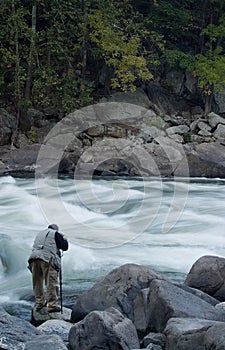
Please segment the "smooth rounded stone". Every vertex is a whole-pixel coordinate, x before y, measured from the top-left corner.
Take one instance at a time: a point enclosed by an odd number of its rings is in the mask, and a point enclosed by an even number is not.
[[[17,317],[9,315],[4,309],[0,308],[0,349],[19,350],[24,350],[24,343],[30,339],[37,336],[41,334],[39,330],[38,330],[32,325],[27,321],[21,319]]]
[[[222,302],[215,305],[216,308],[221,309],[225,311],[225,302]]]
[[[139,348],[140,346],[137,332],[133,323],[129,319],[124,317],[119,311],[114,308],[110,308],[104,311],[92,311],[81,321],[72,326],[69,333],[69,345],[71,350],[83,350],[102,349],[125,350],[129,350],[133,348]]]
[[[221,321],[225,322],[225,313],[221,310],[217,309],[213,306],[200,298],[199,297],[180,288],[168,281],[158,280],[153,280],[149,289],[148,300],[148,307],[147,311],[148,315],[148,324],[150,329],[156,332],[163,332],[166,326],[169,319],[175,317],[199,318],[217,321]]]
[[[166,350],[190,350],[194,349],[203,350],[210,349],[225,350],[225,323],[211,320],[200,319],[196,318],[171,318],[168,322],[165,330],[166,340]]]
[[[208,294],[212,296],[220,301],[225,301],[225,259],[221,257],[206,255],[208,256],[203,256],[198,259],[192,266],[185,280],[185,284],[193,288],[199,289]]]
[[[68,350],[67,346],[66,346],[61,338],[57,335],[53,334],[54,335],[41,335],[25,343],[25,346],[23,350]]]
[[[71,318],[71,322],[77,322],[81,320],[90,312],[96,310],[104,310],[110,307],[114,307],[120,311],[125,316],[132,320],[138,330],[144,331],[144,325],[147,325],[146,320],[146,313],[144,312],[146,300],[143,290],[149,287],[149,286],[154,279],[164,279],[166,278],[147,267],[131,264],[125,264],[113,270],[109,273],[101,280],[94,285],[91,289],[78,296],[73,307]],[[141,306],[141,311],[138,317],[138,311]]]
[[[40,332],[44,334],[55,334],[59,336],[64,342],[67,342],[68,341],[68,337],[69,331],[72,325],[70,322],[67,322],[63,320],[55,319],[52,319],[48,320],[38,327],[37,327]]]
[[[219,124],[225,124],[225,119],[220,116],[217,114],[213,112],[210,112],[208,115],[208,119],[209,125],[213,128],[214,128]]]
[[[153,344],[153,345],[157,345],[163,348],[165,347],[166,339],[165,335],[162,333],[155,333],[151,332],[146,336],[144,337],[142,342],[143,346],[148,347],[148,345]]]

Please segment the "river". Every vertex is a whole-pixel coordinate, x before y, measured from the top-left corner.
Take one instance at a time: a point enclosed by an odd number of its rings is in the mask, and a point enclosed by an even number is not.
[[[167,276],[175,281],[182,282],[194,262],[203,255],[212,255],[225,256],[225,179],[186,178],[172,179],[149,178],[119,179],[56,179],[47,178],[31,179],[14,178],[9,176],[1,176],[0,184],[0,304],[12,313],[28,318],[33,304],[32,298],[31,274],[27,268],[27,262],[35,235],[50,223],[58,223],[61,232],[67,234],[70,244],[69,250],[62,257],[63,269],[63,290],[68,293],[77,293],[91,287],[94,283],[114,268],[128,262],[145,265]]]

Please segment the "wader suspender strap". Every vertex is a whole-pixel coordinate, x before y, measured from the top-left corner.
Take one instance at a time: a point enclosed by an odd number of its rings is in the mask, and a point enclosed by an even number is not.
[[[45,237],[42,247],[43,250],[45,243],[45,242],[47,238],[50,231],[48,231]]]

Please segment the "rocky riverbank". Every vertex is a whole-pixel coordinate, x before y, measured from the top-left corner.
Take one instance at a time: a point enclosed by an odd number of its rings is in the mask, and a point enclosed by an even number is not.
[[[32,109],[28,110],[28,117],[31,127],[29,131],[16,133],[12,132],[16,124],[16,118],[4,110],[0,109],[0,123],[2,127],[0,131],[0,174],[8,174],[18,176],[29,176],[58,173],[62,175],[79,176],[158,176],[171,177],[175,176],[221,178],[225,178],[225,120],[222,115],[212,112],[206,117],[200,106],[191,107],[181,102],[177,106],[177,111],[172,114],[165,113],[172,108],[165,108],[152,102],[141,89],[132,94],[116,94],[107,101],[83,108],[68,115],[61,120],[55,116],[50,117]]]
[[[204,256],[195,262],[187,276],[185,282],[181,284],[175,283],[162,275],[146,267],[134,264],[125,264],[113,270],[89,290],[78,296],[71,310],[64,308],[64,313],[51,314],[51,318],[43,315],[32,314],[40,320],[44,316],[41,326],[35,327],[28,322],[10,315],[1,308],[0,313],[0,349],[27,350],[53,349],[88,350],[98,349],[107,350],[128,350],[137,349],[168,350],[216,349],[221,350],[225,349],[225,310],[224,306],[225,294],[225,258],[213,256]]]

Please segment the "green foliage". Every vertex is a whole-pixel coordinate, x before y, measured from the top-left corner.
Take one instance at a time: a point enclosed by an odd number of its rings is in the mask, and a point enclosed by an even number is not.
[[[184,53],[184,52],[177,50],[165,50],[163,56],[162,54],[162,59],[164,62],[169,64],[170,66],[179,68],[188,69],[189,66],[194,64],[193,63],[194,59],[192,55]]]
[[[34,143],[37,141],[37,135],[35,130],[30,130],[29,135],[29,140]]]
[[[195,62],[193,72],[194,75],[198,77],[198,81],[199,87],[203,89],[204,93],[208,95],[212,94],[213,88],[214,87],[221,91],[223,91],[225,83],[225,56],[218,54],[219,50],[218,49],[212,52],[208,51],[205,55],[198,54],[195,58]]]
[[[101,54],[104,58],[107,65],[112,66],[115,70],[115,78],[112,79],[112,88],[120,88],[125,91],[127,90],[134,91],[135,89],[135,80],[138,78],[146,81],[150,80],[153,76],[149,70],[143,52],[141,52],[141,40],[140,35],[136,32],[131,34],[128,29],[131,25],[131,19],[122,17],[121,9],[111,4],[111,6],[107,8],[100,8],[92,12],[88,17],[91,30],[90,33],[90,40],[95,43]]]
[[[110,67],[114,74],[110,84],[111,89],[129,90],[134,91],[137,85],[147,82],[155,76],[159,76],[160,69],[165,65],[170,68],[177,68],[186,69],[193,73],[198,79],[199,86],[209,96],[214,88],[222,89],[225,84],[225,18],[224,14],[225,6],[224,0],[197,1],[191,0],[162,0],[142,1],[126,0],[54,0],[49,1],[37,0],[33,2],[26,0],[3,0],[0,7],[0,96],[15,105],[17,109],[31,107],[41,107],[53,106],[65,113],[93,102],[93,93],[97,86],[97,68],[103,65]],[[36,21],[32,22],[32,10],[36,6],[37,12]]]
[[[62,108],[63,111],[71,112],[76,109],[78,109],[83,106],[90,104],[93,102],[93,98],[91,97],[91,93],[93,89],[93,88],[92,84],[87,82],[88,81],[82,81],[81,79],[77,79],[73,76],[69,76],[62,80],[61,85],[57,87],[56,94],[60,99],[61,100]]]
[[[225,48],[222,44],[224,40],[225,36],[225,18],[223,14],[218,12],[223,10],[222,9],[224,6],[224,1],[219,0],[215,0],[214,3],[220,6],[214,10],[217,12],[217,19],[216,23],[209,23],[202,31],[202,35],[206,36],[204,48],[203,52],[195,56],[195,61],[193,65],[192,70],[193,74],[198,77],[198,81],[199,87],[203,90],[206,95],[211,95],[214,88],[215,88],[223,92],[225,83]]]
[[[189,132],[191,131],[187,132],[183,135],[184,143],[188,143],[191,142],[191,132]]]

